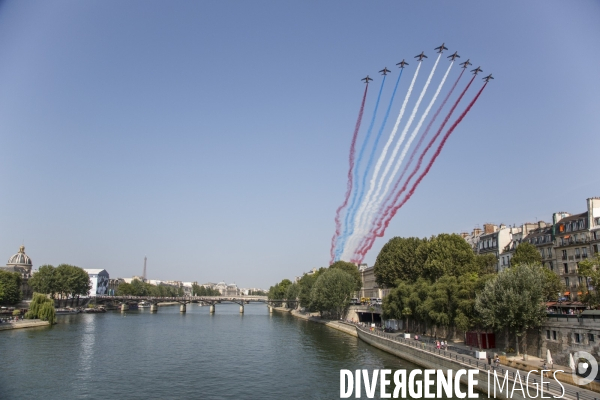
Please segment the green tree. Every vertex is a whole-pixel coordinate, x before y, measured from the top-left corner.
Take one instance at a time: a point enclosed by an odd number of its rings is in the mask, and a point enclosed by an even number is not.
[[[585,285],[586,291],[582,297],[582,301],[591,308],[597,308],[600,304],[600,290],[598,290],[600,283],[600,253],[596,253],[593,258],[589,258],[579,263],[578,274],[586,279],[590,284]],[[591,284],[592,290],[587,289]]]
[[[514,255],[511,260],[511,265],[530,264],[541,264],[541,257],[540,253],[535,246],[527,242],[521,242],[517,247]]]
[[[20,302],[22,298],[22,294],[21,289],[22,280],[21,275],[17,272],[0,271],[0,304],[14,305]]]
[[[398,279],[396,287],[391,290],[388,296],[384,297],[382,307],[383,317],[386,319],[392,319],[405,320],[405,330],[408,330],[408,318],[412,316],[412,310],[409,304],[409,299],[414,290],[414,284],[399,280]]]
[[[287,290],[288,286],[289,286],[293,283],[288,279],[284,279],[279,283],[275,285],[270,287],[269,291],[268,298],[272,300],[283,300],[285,297]]]
[[[440,234],[419,246],[417,250],[417,257],[426,258],[423,268],[423,276],[431,281],[435,281],[444,275],[449,275],[457,277],[466,274],[474,272],[478,272],[478,267],[475,261],[475,254],[470,246],[460,235],[454,234]]]
[[[319,275],[313,287],[311,294],[311,303],[316,309],[322,313],[328,311],[334,314],[338,319],[342,316],[349,303],[352,294],[356,286],[356,282],[353,276],[346,272],[337,268],[330,268]]]
[[[34,293],[33,298],[30,304],[29,309],[24,317],[28,319],[36,319],[38,318],[44,321],[49,321],[51,325],[56,323],[56,314],[54,306],[54,301],[46,296],[45,294],[38,293]]]
[[[491,253],[475,255],[475,263],[478,269],[478,275],[484,275],[496,273],[497,263],[497,259],[495,255]]]
[[[290,300],[297,300],[300,291],[300,287],[298,283],[292,283],[292,284],[288,286],[287,291],[286,289],[285,299]]]
[[[417,254],[417,248],[428,241],[425,239],[421,239],[414,237],[405,238],[399,237],[394,237],[387,242],[382,248],[377,257],[374,267],[374,272],[377,284],[383,287],[393,288],[398,280],[410,282],[414,282],[420,277],[426,258],[426,254],[422,253]]]
[[[541,267],[545,277],[544,279],[543,296],[545,301],[556,301],[558,298],[560,293],[564,291],[564,288],[560,279],[557,274],[547,268]]]
[[[356,265],[352,263],[343,261],[340,260],[330,265],[329,269],[330,268],[336,269],[340,269],[350,274],[355,280],[355,284],[354,291],[359,292],[362,286],[362,281],[361,274],[358,269]]]
[[[34,292],[46,294],[50,294],[51,298],[54,299],[57,291],[56,274],[55,275],[56,269],[51,265],[43,265],[38,268],[38,270],[28,281],[29,286],[31,287]]]
[[[487,282],[482,292],[477,295],[475,307],[480,316],[482,321],[485,326],[497,329],[504,329],[515,334],[517,353],[519,353],[519,336],[523,335],[523,342],[526,343],[526,331],[531,328],[539,328],[546,318],[546,310],[544,299],[545,273],[540,265],[519,264],[501,272],[494,278]]]

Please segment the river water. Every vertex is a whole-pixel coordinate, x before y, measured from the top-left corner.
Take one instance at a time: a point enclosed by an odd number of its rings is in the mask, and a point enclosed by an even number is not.
[[[34,328],[0,332],[0,399],[288,399],[337,399],[340,394],[340,369],[414,369],[415,365],[376,349],[353,337],[320,324],[298,319],[286,313],[275,312],[270,315],[264,304],[245,305],[245,314],[241,315],[237,304],[218,304],[214,315],[209,314],[209,307],[188,305],[186,314],[179,313],[179,307],[160,307],[158,313],[152,314],[147,310],[58,316],[58,324],[50,328]]]

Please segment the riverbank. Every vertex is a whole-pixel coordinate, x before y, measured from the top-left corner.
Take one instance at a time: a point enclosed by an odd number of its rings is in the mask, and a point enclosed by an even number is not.
[[[479,369],[482,377],[488,375],[492,370],[485,360],[478,360],[471,355],[436,349],[436,347],[413,339],[404,339],[396,334],[391,334],[378,331],[371,331],[367,328],[343,322],[324,320],[317,316],[280,307],[275,308],[275,310],[290,313],[296,317],[326,325],[357,337],[369,345],[428,369],[450,369],[455,372],[464,369]],[[551,378],[544,382],[544,393],[560,396],[564,386],[564,398],[577,399],[598,399],[596,392],[598,385],[594,382],[583,387],[573,385],[573,380],[569,374],[557,373],[556,378],[562,382],[562,386]],[[523,386],[528,386],[532,393],[537,391],[536,380],[540,379],[539,374],[540,366],[530,365],[508,365],[502,365],[494,370],[501,377],[507,375],[509,383],[515,382],[515,376],[522,381]],[[509,397],[508,393],[497,393],[495,397],[505,399],[526,399],[517,392],[512,392]],[[487,393],[487,379],[483,378],[476,387],[481,393]],[[535,371],[532,375],[533,382],[525,383],[520,375],[530,371]],[[528,367],[527,371],[523,367]]]
[[[0,323],[0,331],[5,330],[21,329],[26,328],[39,327],[48,326],[51,324],[47,321],[42,321],[38,319],[34,319],[32,320],[25,320],[10,322],[6,322]]]

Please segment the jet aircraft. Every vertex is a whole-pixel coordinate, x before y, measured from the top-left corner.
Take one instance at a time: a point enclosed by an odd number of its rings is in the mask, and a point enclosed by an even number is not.
[[[460,57],[457,53],[456,51],[455,53],[447,57],[447,58],[451,58],[451,61],[453,61],[457,58],[461,58]]]
[[[477,68],[472,70],[471,72],[474,72],[474,75],[477,75],[478,73],[484,71],[478,66]]]
[[[465,62],[458,64],[464,66],[461,68],[466,68],[470,65],[472,65],[472,63],[470,63],[470,59],[467,59]]]
[[[420,62],[421,60],[422,62],[423,58],[429,58],[426,55],[425,56],[423,51],[422,53],[414,57],[414,58],[418,58]]]
[[[490,79],[495,79],[491,76],[493,75],[491,74],[487,76],[482,79],[486,81],[486,83],[490,81]]]
[[[384,67],[384,69],[378,72],[382,73],[382,75],[387,75],[387,73],[392,72],[386,68],[388,67]]]
[[[371,81],[374,80],[367,75],[368,76],[360,80],[363,81],[368,84],[370,80]]]
[[[401,66],[400,67],[400,68],[404,68],[405,65],[409,65],[408,63],[404,61],[404,58],[402,61],[396,64],[397,65]]]
[[[434,49],[435,50],[439,50],[436,52],[441,53],[444,51],[442,50],[447,50],[447,47],[444,46],[445,43],[442,43],[442,45]]]

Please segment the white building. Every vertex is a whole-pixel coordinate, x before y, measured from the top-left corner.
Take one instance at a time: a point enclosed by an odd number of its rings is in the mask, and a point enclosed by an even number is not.
[[[108,288],[109,284],[109,273],[104,269],[83,269],[88,273],[92,287],[91,288],[89,294],[90,297],[94,297],[98,295],[107,295]]]

